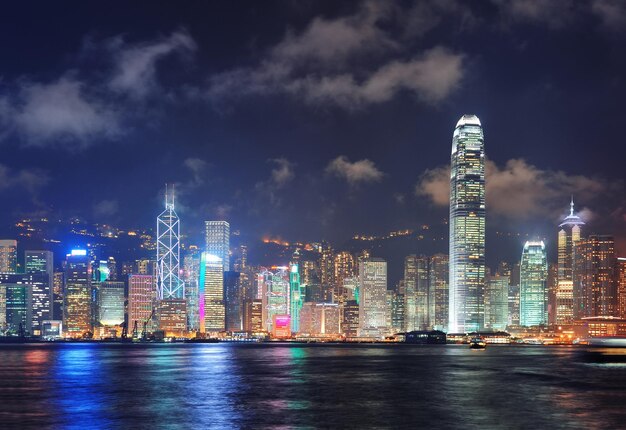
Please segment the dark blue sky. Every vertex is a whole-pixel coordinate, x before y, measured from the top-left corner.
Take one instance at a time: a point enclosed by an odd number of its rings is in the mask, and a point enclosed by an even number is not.
[[[23,2],[6,4],[0,17],[0,136],[1,140],[0,179],[4,210],[0,220],[4,225],[21,213],[38,212],[62,216],[75,215],[128,227],[151,225],[161,208],[164,182],[177,183],[183,229],[192,237],[199,234],[202,219],[225,218],[250,238],[272,235],[291,240],[343,240],[357,232],[373,234],[440,221],[447,216],[447,167],[454,124],[463,113],[476,113],[483,123],[488,160],[488,235],[501,230],[555,239],[555,225],[573,194],[594,232],[615,234],[623,245],[625,222],[623,120],[626,116],[626,6],[609,0],[569,1],[523,0],[508,2],[494,0],[479,2],[99,2]]]

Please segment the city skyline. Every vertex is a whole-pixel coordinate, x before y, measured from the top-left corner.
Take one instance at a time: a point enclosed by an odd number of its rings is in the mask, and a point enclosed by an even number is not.
[[[2,31],[16,31],[0,43],[0,51],[10,56],[18,49],[33,52],[34,56],[16,56],[3,74],[2,114],[3,174],[10,186],[0,190],[12,209],[0,215],[0,226],[6,226],[20,214],[42,214],[64,218],[75,215],[128,228],[151,224],[149,209],[161,206],[163,183],[177,183],[180,215],[185,217],[189,236],[201,237],[204,219],[228,219],[233,228],[257,237],[278,237],[288,241],[328,240],[338,244],[355,234],[376,234],[438,222],[447,215],[441,179],[445,179],[447,130],[463,112],[475,113],[484,121],[486,138],[492,142],[486,172],[492,208],[486,236],[498,253],[518,254],[493,240],[496,231],[527,232],[538,239],[551,238],[551,225],[566,214],[563,202],[574,193],[581,212],[594,230],[615,235],[617,249],[625,251],[623,177],[619,163],[624,154],[618,142],[621,107],[613,100],[625,90],[621,77],[626,66],[616,51],[623,34],[592,2],[555,13],[541,9],[517,10],[495,1],[444,7],[429,2],[419,6],[365,2],[346,4],[323,2],[307,5],[203,5],[201,16],[223,18],[213,26],[198,22],[197,17],[163,3],[147,9],[132,5],[123,21],[78,5],[72,12],[83,17],[83,26],[67,26],[64,32],[48,31],[47,22],[27,33],[7,22]],[[272,63],[284,66],[288,88],[279,85],[266,67]],[[19,5],[11,5],[4,18],[18,23],[28,13]],[[314,76],[334,83],[337,94],[314,93],[322,90]],[[336,36],[337,50],[323,54],[317,43]],[[235,34],[226,30],[225,23],[236,18],[248,23]],[[49,122],[41,120],[55,103],[61,113]],[[48,41],[45,53],[36,42],[44,33]],[[381,92],[368,92],[366,83],[383,85]],[[313,63],[318,65],[307,75],[300,70]],[[133,54],[142,55],[143,63],[129,61]],[[446,72],[432,76],[427,65]],[[507,190],[514,190],[518,199],[507,199]],[[144,20],[132,20],[141,10]],[[575,51],[566,41],[577,40]]]

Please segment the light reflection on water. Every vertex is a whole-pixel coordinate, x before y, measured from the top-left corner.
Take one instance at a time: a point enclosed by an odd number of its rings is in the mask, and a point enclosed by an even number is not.
[[[414,427],[465,428],[619,428],[626,422],[626,367],[622,364],[590,364],[579,361],[574,349],[537,347],[490,347],[483,351],[471,351],[465,346],[355,345],[301,345],[273,344],[247,345],[223,344],[162,344],[140,345],[71,344],[0,345],[0,427],[105,428],[398,428]]]

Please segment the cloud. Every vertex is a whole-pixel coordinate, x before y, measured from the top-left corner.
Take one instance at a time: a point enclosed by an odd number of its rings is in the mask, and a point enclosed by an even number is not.
[[[551,28],[561,28],[570,23],[574,18],[576,10],[574,0],[561,0],[557,1],[549,0],[491,0],[498,7],[503,18],[507,22],[519,22],[543,24]]]
[[[112,89],[137,97],[146,97],[156,86],[156,67],[158,61],[170,55],[177,54],[185,57],[197,49],[196,43],[186,31],[182,30],[171,33],[171,35],[154,40],[130,45],[125,43],[121,37],[117,37],[108,43],[108,47],[114,62],[114,71],[109,83]]]
[[[594,0],[591,4],[591,9],[593,13],[599,17],[603,25],[608,29],[614,31],[623,31],[626,27],[626,5],[623,1],[609,0]]]
[[[380,181],[385,174],[377,168],[371,160],[365,159],[353,162],[350,162],[346,156],[340,156],[330,162],[326,168],[326,172],[346,180],[351,185],[358,185],[359,183],[376,182]]]
[[[372,104],[387,102],[403,91],[411,93],[424,103],[438,104],[447,98],[460,84],[465,73],[465,55],[440,46],[434,46],[416,55],[405,48],[407,32],[398,28],[413,28],[416,23],[426,32],[430,27],[426,23],[436,26],[444,13],[460,13],[458,7],[423,6],[411,8],[411,17],[406,17],[396,4],[380,2],[366,2],[352,15],[331,19],[317,17],[299,34],[290,29],[283,39],[266,53],[256,66],[232,69],[210,76],[206,96],[217,105],[231,100],[249,96],[284,95],[313,106],[330,105],[352,110],[364,108]]]
[[[130,122],[147,115],[148,110],[142,102],[151,97],[162,97],[167,92],[158,86],[157,73],[158,61],[174,53],[185,55],[195,51],[195,42],[186,32],[181,30],[168,36],[135,44],[128,44],[120,37],[98,43],[87,41],[85,50],[76,56],[74,67],[52,79],[38,81],[30,77],[20,77],[3,85],[4,95],[0,97],[0,123],[3,129],[0,138],[4,140],[16,135],[24,146],[51,146],[69,149],[81,149],[99,142],[113,140],[123,135],[131,128]],[[102,72],[94,72],[94,68],[101,68]]]
[[[272,169],[271,175],[271,179],[274,184],[278,187],[282,187],[292,180],[294,178],[295,174],[293,170],[294,164],[285,158],[280,158],[269,160],[277,164],[276,168]]]
[[[86,94],[85,84],[68,75],[48,84],[34,83],[24,83],[10,105],[8,100],[4,99],[5,108],[0,110],[0,115],[3,115],[3,122],[8,124],[11,130],[23,137],[26,144],[33,146],[41,146],[52,140],[60,144],[71,140],[80,146],[88,145],[91,139],[116,136],[120,133],[119,117],[116,111],[101,101]]]
[[[93,209],[94,216],[97,218],[104,218],[112,216],[118,213],[119,209],[119,205],[117,200],[105,200],[107,199],[101,201],[94,204]]]
[[[17,170],[12,169],[3,164],[0,164],[0,191],[10,190],[16,188],[24,189],[33,195],[37,195],[42,188],[49,183],[50,178],[47,172],[36,168],[29,168]]]
[[[209,166],[209,165],[205,160],[195,157],[191,157],[184,160],[183,164],[192,172],[193,178],[191,185],[199,185],[204,183],[204,176]]]
[[[603,179],[589,177],[581,175],[571,175],[561,171],[543,170],[529,164],[524,159],[511,159],[502,167],[497,166],[493,161],[488,160],[486,164],[486,188],[487,210],[491,213],[513,219],[525,219],[537,216],[555,216],[562,213],[564,207],[571,194],[582,200],[588,201],[612,191],[613,187]],[[449,167],[443,166],[425,172],[416,186],[416,194],[420,196],[427,196],[435,205],[444,206],[449,205],[449,194],[450,178]]]

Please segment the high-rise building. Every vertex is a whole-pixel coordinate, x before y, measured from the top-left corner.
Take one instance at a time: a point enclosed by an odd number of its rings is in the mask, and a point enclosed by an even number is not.
[[[304,286],[300,285],[300,277],[298,268],[298,264],[292,264],[290,267],[289,277],[290,281],[290,304],[291,326],[291,333],[298,333],[300,330],[300,311],[304,303],[305,294]]]
[[[4,240],[0,240],[0,273],[17,273],[17,240]]]
[[[388,291],[388,295],[390,300],[390,325],[393,332],[396,333],[405,331],[405,299],[404,294],[398,293],[394,291]]]
[[[0,287],[3,291],[0,295],[4,296],[6,320],[5,321],[8,334],[20,335],[24,335],[32,333],[32,309],[30,305],[31,301],[32,286],[27,283],[3,283]]]
[[[263,322],[263,307],[261,299],[254,299],[256,300],[249,301],[245,303],[244,312],[244,330],[251,333],[256,333],[264,331]]]
[[[205,250],[208,254],[216,256],[221,259],[223,267],[223,271],[230,271],[230,226],[228,222],[224,221],[205,221]]]
[[[453,136],[451,159],[449,239],[449,332],[468,332],[480,330],[484,324],[485,249],[485,157],[483,131],[480,121],[476,115],[463,115],[457,123]]]
[[[179,278],[180,270],[180,221],[175,211],[174,190],[170,194],[166,188],[165,199],[165,209],[157,218],[157,296],[159,300],[176,299],[185,299],[184,282]]]
[[[577,245],[581,238],[582,228],[585,223],[574,212],[574,204],[573,197],[570,206],[570,213],[564,219],[559,226],[558,237],[558,267],[556,301],[556,324],[571,324],[573,320],[574,316],[575,301],[579,301],[580,296],[578,286],[574,286],[574,264],[576,259]]]
[[[200,275],[199,282],[200,288],[199,293],[200,297],[199,318],[201,322],[201,327],[207,332],[225,331],[224,283],[224,265],[221,257],[204,252],[200,264]]]
[[[200,331],[199,309],[200,307],[199,286],[200,265],[201,253],[197,248],[193,248],[183,259],[183,279],[185,283],[185,293],[187,305],[187,327],[189,331]]]
[[[509,279],[508,301],[509,315],[508,320],[510,325],[515,326],[519,326],[520,322],[520,266],[519,262],[510,266],[508,271],[503,267],[499,268],[501,275],[508,275]]]
[[[339,305],[335,303],[314,303],[308,302],[303,304],[300,315],[300,323],[298,324],[300,333],[306,334],[312,336],[330,336],[340,334],[340,312]]]
[[[548,268],[548,278],[547,282],[548,298],[548,324],[553,326],[556,322],[556,302],[557,304],[556,296],[558,284],[558,265],[554,263],[549,263]]]
[[[138,274],[131,274],[128,278],[128,300],[127,311],[128,315],[127,320],[128,328],[128,332],[134,335],[140,335],[143,330],[145,324],[148,330],[152,330],[155,311],[156,297],[155,279],[153,275]]]
[[[543,241],[527,241],[523,248],[520,266],[520,325],[527,326],[545,325],[548,321],[547,308],[548,303],[547,286],[548,270],[546,249]]]
[[[242,278],[240,272],[230,271],[226,271],[224,274],[224,296],[225,318],[225,329],[232,332],[237,331],[242,331],[244,323],[243,319],[244,309],[244,292],[242,286]]]
[[[186,309],[186,299],[174,298],[158,301],[159,328],[168,336],[184,336],[186,333],[187,322]]]
[[[97,290],[98,312],[99,310],[98,320],[101,326],[108,327],[121,326],[125,319],[125,283],[120,281],[106,281],[99,284]]]
[[[346,301],[348,292],[345,289],[343,283],[344,279],[355,276],[356,266],[354,256],[350,253],[346,251],[338,252],[334,257],[334,271],[333,276],[335,284],[336,290],[335,298],[337,303],[342,303]]]
[[[41,335],[41,326],[45,320],[53,320],[53,254],[49,251],[37,251],[27,250],[25,253],[25,274],[37,274],[42,276],[41,283],[35,283],[32,287],[32,296],[31,309],[33,320],[33,335]]]
[[[497,275],[487,276],[484,297],[484,307],[485,319],[484,326],[489,329],[496,330],[505,330],[508,323],[508,293],[509,281],[508,277]]]
[[[88,333],[92,333],[92,306],[93,304],[91,278],[91,262],[86,250],[76,249],[67,254],[64,281],[65,279],[64,298],[64,314],[63,327],[68,337],[81,337]]]
[[[320,270],[320,279],[322,295],[322,301],[329,302],[336,302],[337,296],[337,292],[335,287],[334,268],[334,253],[331,245],[326,242],[322,242],[321,249],[321,254],[319,266]]]
[[[290,309],[290,290],[289,273],[287,267],[277,267],[274,272],[267,270],[263,270],[259,275],[259,282],[261,289],[261,295],[263,310],[263,319],[264,329],[268,332],[273,332],[274,316],[279,315],[280,316],[289,315]]]
[[[618,316],[617,301],[617,288],[615,272],[616,266],[615,247],[613,237],[608,235],[591,235],[585,239],[581,239],[578,243],[575,261],[574,284],[579,288],[574,290],[575,318],[607,316]]]
[[[429,315],[430,325],[434,330],[447,331],[447,327],[449,318],[448,312],[449,302],[448,289],[449,285],[449,277],[448,256],[444,254],[436,254],[430,258],[429,273]]]
[[[626,258],[622,257],[618,257],[616,267],[616,279],[618,299],[618,315],[622,318],[626,318]]]
[[[342,328],[342,332],[347,338],[358,337],[359,321],[359,303],[355,300],[349,300],[344,303],[343,308]]]
[[[410,255],[405,258],[404,271],[404,298],[405,302],[404,306],[405,320],[403,326],[406,331],[423,330],[427,328],[429,320],[428,311],[429,310],[428,303],[429,294],[428,285],[429,281],[428,270],[428,258],[423,256]]]
[[[359,336],[374,337],[383,337],[388,333],[389,329],[387,325],[387,262],[381,259],[374,258],[360,262],[358,274],[359,278]]]
[[[61,272],[54,272],[53,275],[53,309],[52,307],[53,320],[62,321],[64,313],[64,279],[65,271]]]

